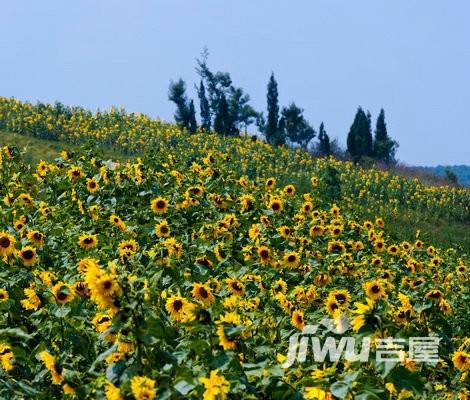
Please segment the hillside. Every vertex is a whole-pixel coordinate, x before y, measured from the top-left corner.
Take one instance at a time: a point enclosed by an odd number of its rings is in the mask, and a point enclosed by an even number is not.
[[[30,105],[0,98],[0,126],[7,144],[0,152],[0,216],[0,323],[0,362],[1,397],[47,399],[74,394],[78,398],[199,399],[211,392],[221,398],[248,399],[357,399],[406,398],[439,399],[469,393],[466,371],[470,368],[468,335],[470,190],[428,184],[332,159],[315,159],[303,151],[269,145],[258,140],[201,133],[191,135],[170,124],[122,111],[94,114],[80,108]],[[359,341],[366,337],[375,341],[365,362],[341,360],[334,362],[313,359],[287,367],[290,341],[308,324],[317,325],[325,316],[337,320],[334,333],[323,327],[315,334],[322,339],[332,335],[340,340],[340,316],[352,321],[346,335]],[[407,342],[401,362],[378,363],[376,340],[387,337],[402,338],[435,336],[440,339],[438,364],[413,361]],[[67,150],[60,155],[38,155],[33,149],[51,145]],[[31,140],[24,156],[15,140]]]
[[[466,165],[461,165],[445,166],[439,165],[435,167],[418,167],[418,169],[434,174],[441,177],[445,177],[446,175],[445,171],[448,169],[455,173],[458,179],[458,183],[465,186],[470,186],[470,166]]]

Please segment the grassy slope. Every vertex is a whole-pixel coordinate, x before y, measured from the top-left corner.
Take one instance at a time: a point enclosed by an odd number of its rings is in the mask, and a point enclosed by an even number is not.
[[[67,143],[57,141],[41,139],[19,134],[2,131],[0,129],[0,146],[9,145],[18,147],[21,151],[25,151],[24,157],[29,162],[34,164],[41,160],[50,161],[58,157],[60,152],[65,149],[69,151],[73,151],[78,150],[78,146]],[[103,150],[102,152],[104,157],[116,159],[126,158],[123,155],[113,151]]]
[[[412,211],[407,215],[399,215],[392,217],[385,216],[387,224],[387,230],[391,236],[398,240],[409,240],[414,237],[418,228],[422,232],[421,237],[427,242],[443,247],[461,247],[465,252],[470,253],[470,224],[437,218],[432,220],[422,220],[421,216]],[[36,163],[40,160],[50,161],[57,157],[59,152],[64,149],[71,151],[78,149],[78,147],[64,142],[51,141],[0,131],[0,146],[7,145],[13,145],[26,150],[25,156],[28,161],[32,163]],[[119,159],[126,158],[121,154],[107,150],[103,150],[103,156],[108,158]],[[369,216],[367,210],[361,209],[363,219],[375,217],[372,212]]]

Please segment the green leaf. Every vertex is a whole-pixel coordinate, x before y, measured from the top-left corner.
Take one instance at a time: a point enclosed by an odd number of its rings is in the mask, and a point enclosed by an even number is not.
[[[345,399],[348,394],[350,387],[347,383],[341,381],[333,383],[330,387],[330,390],[332,394],[336,397],[340,399]]]

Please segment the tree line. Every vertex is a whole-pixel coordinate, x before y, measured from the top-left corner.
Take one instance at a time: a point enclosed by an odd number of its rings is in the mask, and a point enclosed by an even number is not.
[[[374,135],[372,131],[372,118],[370,112],[366,112],[359,106],[347,136],[347,149],[342,149],[336,139],[331,140],[322,121],[317,131],[304,117],[304,110],[293,102],[281,108],[279,104],[278,84],[272,72],[267,85],[267,107],[266,114],[255,110],[250,104],[250,96],[241,88],[235,86],[228,72],[213,72],[208,65],[208,53],[205,49],[201,56],[197,61],[196,70],[200,78],[199,85],[195,85],[199,101],[199,124],[196,115],[196,109],[193,99],[189,99],[186,93],[186,83],[182,78],[170,83],[168,98],[177,106],[174,116],[176,124],[194,134],[199,130],[206,132],[213,131],[224,136],[237,136],[242,132],[247,133],[249,125],[256,125],[258,130],[268,143],[275,145],[286,145],[304,148],[319,156],[335,156],[339,158],[349,158],[356,162],[369,159],[388,164],[396,163],[395,155],[398,143],[388,135],[384,112],[382,108],[376,121]],[[317,142],[312,141],[317,136]]]

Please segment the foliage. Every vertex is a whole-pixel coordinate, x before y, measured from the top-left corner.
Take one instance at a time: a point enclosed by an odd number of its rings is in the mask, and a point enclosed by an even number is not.
[[[455,395],[468,396],[465,366],[455,357],[468,353],[469,310],[469,256],[456,248],[441,249],[423,241],[423,233],[410,234],[406,241],[395,241],[386,228],[406,210],[468,222],[470,191],[460,188],[423,186],[419,181],[403,179],[375,169],[365,169],[329,158],[313,159],[304,151],[272,146],[257,140],[198,133],[192,135],[177,127],[123,112],[90,114],[79,109],[36,106],[2,98],[0,105],[0,125],[30,135],[57,135],[72,142],[92,137],[99,145],[120,136],[115,145],[128,150],[142,149],[141,157],[122,161],[105,161],[93,148],[64,152],[53,161],[28,165],[14,146],[1,149],[0,194],[3,201],[0,211],[0,292],[1,346],[0,396],[8,398],[59,398],[74,395],[78,398],[200,398],[217,389],[220,398],[398,398],[438,399]],[[313,360],[284,369],[280,366],[286,354],[289,336],[300,328],[293,312],[302,310],[304,323],[318,323],[324,316],[353,315],[368,299],[372,304],[361,328],[348,333],[358,338],[370,334],[377,338],[437,335],[441,340],[438,366],[406,361],[386,368],[372,360],[366,363],[317,362]],[[376,281],[383,290],[383,297],[373,299],[366,287]],[[347,291],[347,301],[335,304],[338,291]],[[364,210],[372,210],[373,216],[366,222],[362,217]],[[139,129],[147,134],[140,140]]]

